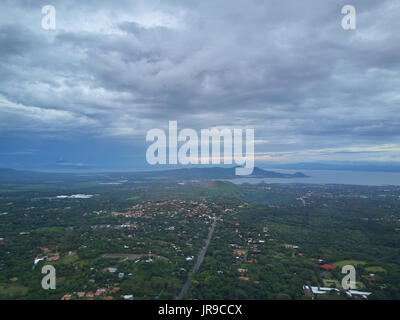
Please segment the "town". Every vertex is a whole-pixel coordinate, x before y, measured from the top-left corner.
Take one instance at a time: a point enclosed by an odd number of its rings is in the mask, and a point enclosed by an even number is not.
[[[373,187],[301,185],[234,185],[228,182],[182,181],[127,182],[119,184],[95,184],[88,188],[85,184],[74,187],[78,192],[72,193],[39,189],[27,194],[15,189],[1,194],[0,203],[1,220],[0,235],[0,296],[11,298],[37,298],[71,300],[215,299],[367,299],[391,296],[396,296],[399,272],[396,262],[399,222],[400,190],[396,187]],[[43,290],[40,285],[42,267],[50,263],[57,271],[57,286],[55,290]],[[356,273],[355,289],[345,290],[340,284],[345,275],[340,272],[344,265],[354,266]],[[370,243],[367,238],[376,239]]]

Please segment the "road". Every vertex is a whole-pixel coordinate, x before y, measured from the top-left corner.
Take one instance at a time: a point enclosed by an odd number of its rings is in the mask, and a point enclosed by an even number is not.
[[[185,295],[189,289],[192,281],[192,277],[195,272],[197,272],[200,267],[202,262],[203,262],[205,255],[214,232],[217,219],[217,217],[214,217],[214,220],[210,229],[209,232],[208,236],[205,242],[205,245],[201,250],[199,254],[195,264],[192,270],[189,272],[188,277],[185,283],[176,299],[177,300],[182,300],[182,299]]]

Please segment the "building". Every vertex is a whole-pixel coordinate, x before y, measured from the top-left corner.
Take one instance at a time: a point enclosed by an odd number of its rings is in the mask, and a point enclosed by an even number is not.
[[[367,297],[372,293],[370,292],[364,292],[356,290],[349,290],[345,292],[347,293],[346,294],[351,297],[351,296],[355,295],[356,296],[361,296],[366,299],[367,299]]]
[[[340,290],[336,288],[322,287],[318,287],[312,286],[310,287],[313,294],[325,294],[331,291],[335,291],[340,292]]]
[[[322,268],[327,271],[333,270],[337,268],[336,267],[332,265],[328,264],[323,264],[325,265],[321,265],[321,269]]]
[[[46,261],[55,261],[59,260],[59,254],[58,253],[53,256],[47,258]]]

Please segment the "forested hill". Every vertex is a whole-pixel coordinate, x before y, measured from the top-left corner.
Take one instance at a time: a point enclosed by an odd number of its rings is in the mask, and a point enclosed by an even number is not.
[[[147,177],[164,177],[182,179],[232,179],[240,177],[250,178],[303,178],[307,176],[300,172],[293,174],[286,174],[272,171],[268,171],[255,167],[252,175],[246,176],[237,176],[235,173],[235,168],[229,168],[213,167],[211,168],[187,168],[161,171],[145,172],[138,174]]]
[[[100,180],[105,182],[110,181],[115,181],[115,179],[126,179],[130,180],[147,179],[155,179],[188,180],[192,179],[201,180],[226,179],[232,179],[240,177],[263,178],[303,178],[307,176],[300,172],[293,174],[280,173],[272,171],[268,171],[258,168],[254,168],[253,174],[248,176],[237,176],[235,173],[235,168],[229,168],[213,167],[211,168],[183,168],[179,169],[137,172],[85,173],[59,173],[31,171],[22,171],[5,168],[0,168],[0,183],[12,184],[25,183],[45,183],[68,182],[96,181]]]

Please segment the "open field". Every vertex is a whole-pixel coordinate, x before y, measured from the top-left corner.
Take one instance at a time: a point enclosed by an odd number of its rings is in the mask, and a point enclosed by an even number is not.
[[[322,282],[323,280],[323,285],[326,287],[330,287],[334,286],[336,288],[342,287],[341,286],[338,280],[328,279],[323,279]]]
[[[372,266],[370,267],[366,267],[365,269],[366,271],[375,273],[380,272],[387,272],[386,269],[382,268],[384,267],[378,266]]]
[[[6,286],[0,285],[0,299],[15,299],[21,297],[22,297],[27,294],[28,290],[29,289],[23,286],[17,285]]]
[[[366,261],[354,260],[343,260],[341,261],[340,261],[333,263],[333,265],[339,268],[341,268],[346,265],[351,265],[355,266],[367,264],[367,262]]]

